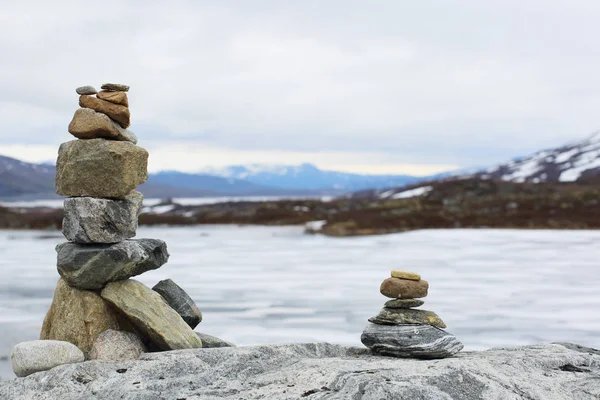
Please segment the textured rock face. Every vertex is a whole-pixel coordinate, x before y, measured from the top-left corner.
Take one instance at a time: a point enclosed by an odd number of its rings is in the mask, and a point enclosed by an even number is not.
[[[117,104],[122,105],[127,107],[129,106],[127,94],[121,91],[102,91],[97,94],[97,98],[104,100]]]
[[[588,349],[572,350],[560,345],[545,345],[461,353],[457,357],[433,361],[374,356],[366,349],[356,349],[322,343],[191,350],[144,354],[139,361],[112,363],[95,361],[64,366],[25,378],[0,383],[0,397],[4,400],[78,400],[90,398],[101,400],[124,399],[267,399],[272,400],[305,398],[309,399],[364,400],[399,399],[422,400],[495,400],[504,399],[553,400],[597,400],[600,396],[600,356]],[[563,369],[569,364],[584,372],[569,372]]]
[[[235,345],[229,342],[223,340],[214,336],[198,332],[196,332],[197,336],[201,339],[203,348],[209,348],[232,347],[236,347]]]
[[[446,328],[446,325],[437,314],[431,311],[424,310],[404,309],[393,309],[384,307],[377,316],[369,319],[369,321],[376,324],[393,325],[418,324],[429,325],[441,328]]]
[[[103,332],[109,329],[117,330],[121,328],[120,318],[107,302],[102,299],[97,293],[90,291],[84,291],[69,287],[61,278],[57,285],[52,303],[43,323],[40,336],[41,340],[58,340],[72,343],[85,353],[89,352],[96,337]]]
[[[122,84],[108,83],[104,83],[101,87],[101,89],[109,91],[119,91],[128,92],[130,88],[130,86]]]
[[[57,261],[58,272],[69,285],[76,288],[90,290],[103,288],[106,283],[125,279],[160,267],[168,261],[169,255],[165,241],[156,239],[141,239],[137,240],[127,240],[116,244],[108,245],[99,244],[93,245],[84,245],[68,242],[57,245],[56,250],[58,254]]]
[[[395,309],[400,309],[415,308],[420,306],[424,304],[424,301],[416,299],[392,299],[394,300],[390,300],[385,303],[385,307]]]
[[[105,114],[113,120],[117,122],[122,128],[128,128],[130,125],[130,112],[128,107],[124,106],[100,99],[99,98],[87,95],[81,95],[79,101],[79,105],[85,108],[89,108],[101,113]]]
[[[463,344],[454,336],[443,330],[427,325],[385,325],[369,324],[362,333],[361,339],[362,343],[376,353],[383,355],[396,357],[417,358],[432,359],[449,357],[455,355],[463,348]]]
[[[110,283],[101,291],[101,296],[111,303],[123,313],[134,326],[160,350],[174,350],[179,349],[202,348],[202,343],[196,334],[183,320],[164,300],[159,294],[137,281],[129,279],[124,281]]]
[[[77,94],[82,95],[92,95],[97,93],[97,91],[93,86],[87,85],[86,86],[82,86],[77,88],[76,91]]]
[[[134,133],[126,129],[124,129],[104,114],[100,113],[88,108],[81,108],[76,111],[72,120],[69,125],[68,130],[72,135],[80,139],[88,139],[103,138],[111,140],[128,141],[133,143],[137,143],[137,138]]]
[[[123,199],[114,200],[90,197],[72,197],[64,200],[64,215],[62,231],[65,237],[71,242],[87,244],[92,243],[116,243],[134,237],[138,226],[138,219],[143,200],[143,195],[137,191],[133,191]]]
[[[202,320],[202,315],[195,303],[183,289],[170,279],[166,279],[161,281],[151,289],[155,291],[161,295],[165,300],[183,319],[193,330]]]
[[[145,182],[148,178],[147,167],[148,154],[146,150],[129,142],[104,140],[100,139],[92,139],[88,140],[75,140],[61,144],[56,169],[56,190],[59,195],[66,196],[84,196],[110,198],[122,198],[131,192],[136,186]]]
[[[146,352],[146,348],[139,337],[135,333],[111,330],[107,330],[98,336],[94,342],[88,358],[92,360],[117,361],[134,360],[138,359],[141,354]]]
[[[51,340],[36,340],[38,341],[21,342],[14,347],[11,356],[13,371],[17,377],[24,377],[37,372],[46,371],[57,366],[66,364],[79,363],[84,361],[84,353],[74,345],[68,342]],[[6,398],[1,396],[0,398]]]
[[[417,281],[394,278],[387,278],[381,283],[380,291],[384,296],[392,298],[421,298],[427,296],[429,284],[424,280]]]

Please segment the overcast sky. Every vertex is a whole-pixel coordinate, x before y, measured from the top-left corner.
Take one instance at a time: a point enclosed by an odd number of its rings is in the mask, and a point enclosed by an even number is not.
[[[100,2],[3,0],[0,12],[0,154],[31,161],[55,160],[57,145],[72,138],[66,129],[78,105],[77,86],[110,82],[130,84],[131,129],[150,152],[150,170],[173,169],[195,171],[207,165],[216,166],[245,163],[314,163],[323,168],[380,173],[393,172],[420,175],[461,167],[484,166],[584,137],[600,126],[600,2],[592,0],[418,0],[346,0],[142,1],[104,0]]]

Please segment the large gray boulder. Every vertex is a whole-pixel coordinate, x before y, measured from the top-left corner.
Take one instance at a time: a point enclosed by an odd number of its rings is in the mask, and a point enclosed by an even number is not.
[[[202,315],[195,303],[187,293],[178,285],[170,279],[160,281],[152,289],[161,295],[165,300],[182,318],[193,330],[202,320]]]
[[[143,202],[143,195],[137,191],[133,191],[123,199],[109,199],[90,197],[72,197],[64,200],[64,216],[62,230],[66,238],[72,242],[85,244],[94,243],[108,244],[120,242],[135,236],[138,225],[138,218]]]
[[[169,255],[165,241],[155,239],[138,239],[136,240],[128,240],[115,244],[110,245],[104,244],[84,245],[68,242],[57,245],[56,250],[58,254],[57,261],[58,272],[61,276],[71,287],[90,290],[101,289],[109,282],[126,279],[160,267],[168,261]]]
[[[148,151],[130,142],[99,139],[90,139],[88,140],[74,140],[61,144],[56,167],[56,191],[59,195],[76,197],[83,196],[110,198],[121,198],[127,195],[137,186],[145,182],[148,177],[147,169]]]
[[[531,400],[597,400],[600,396],[600,353],[590,349],[551,344],[516,348],[502,348],[479,352],[464,352],[453,358],[429,361],[374,356],[367,350],[320,343],[189,350],[145,354],[137,361],[114,363],[94,361],[61,367],[25,378],[0,383],[0,398],[7,400],[35,399],[40,400],[69,400],[92,399],[98,400],[221,399],[340,399],[379,400],[383,399],[470,400],[526,399]]]
[[[453,335],[443,330],[430,325],[387,325],[369,324],[362,333],[361,338],[362,343],[376,353],[383,355],[397,357],[407,357],[431,359],[451,357],[463,349],[463,344]]]
[[[22,342],[18,344],[13,348],[11,356],[13,371],[17,377],[23,377],[38,372],[45,371],[60,365],[83,362],[84,360],[84,353],[76,346],[68,342],[51,340],[36,340],[34,341]],[[6,397],[0,396],[3,400]]]

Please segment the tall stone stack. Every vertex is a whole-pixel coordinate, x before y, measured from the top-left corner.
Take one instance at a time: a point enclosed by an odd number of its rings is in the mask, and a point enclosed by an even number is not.
[[[68,241],[57,246],[58,260],[57,265],[60,276],[51,306],[45,318],[40,336],[43,343],[21,344],[14,349],[13,366],[18,376],[26,375],[53,361],[36,359],[43,349],[65,346],[65,341],[75,345],[86,359],[96,358],[103,359],[136,358],[141,352],[203,347],[201,339],[193,330],[202,319],[202,315],[190,297],[171,280],[161,281],[153,290],[135,280],[129,278],[160,267],[168,261],[169,255],[165,242],[158,239],[132,239],[136,233],[143,197],[135,188],[147,180],[148,151],[136,145],[137,137],[127,129],[131,123],[126,85],[104,84],[100,93],[90,86],[78,88],[80,108],[76,112],[69,126],[69,132],[79,139],[64,143],[60,146],[56,170],[56,190],[59,195],[68,196],[64,202],[63,234]]]
[[[459,352],[463,347],[462,343],[453,335],[444,330],[446,324],[432,311],[414,309],[424,304],[423,298],[428,295],[429,283],[421,278],[419,274],[406,271],[392,270],[391,277],[384,280],[381,285],[380,290],[381,294],[392,299],[386,302],[383,308],[378,315],[369,319],[370,324],[362,331],[361,342],[375,353],[387,356],[433,359],[449,357]]]

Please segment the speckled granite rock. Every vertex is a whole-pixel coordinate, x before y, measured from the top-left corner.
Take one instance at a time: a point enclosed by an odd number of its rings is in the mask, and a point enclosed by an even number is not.
[[[160,281],[152,289],[161,295],[165,300],[182,318],[193,330],[202,320],[202,314],[195,303],[187,293],[178,285],[170,279]]]
[[[202,348],[202,341],[196,334],[183,320],[164,300],[159,294],[137,281],[130,279],[110,283],[101,291],[101,296],[122,312],[127,318],[145,338],[150,340],[152,344],[159,350],[171,350],[195,348]]]
[[[463,352],[452,358],[431,361],[375,356],[367,350],[320,343],[188,350],[143,354],[140,360],[115,363],[95,361],[63,366],[24,378],[0,383],[0,397],[4,400],[68,400],[95,399],[99,400],[186,399],[267,399],[272,400],[311,399],[345,400],[349,399],[376,400],[386,399],[469,400],[525,399],[532,400],[597,400],[600,396],[600,355],[587,348],[572,349],[556,344],[509,348],[500,348],[478,352]]]
[[[143,195],[137,191],[133,191],[123,199],[107,199],[91,197],[72,197],[64,200],[64,216],[62,230],[65,237],[71,242],[85,244],[96,243],[107,244],[120,242],[135,236],[138,225],[138,217],[142,207]]]
[[[109,245],[104,244],[84,245],[68,242],[57,245],[56,250],[58,254],[57,266],[59,274],[72,287],[89,290],[100,289],[110,282],[126,279],[160,267],[168,261],[169,255],[165,241],[155,239],[135,239]]]
[[[377,316],[370,318],[369,321],[376,324],[393,325],[416,324],[429,325],[441,328],[446,328],[446,324],[441,319],[438,315],[431,311],[410,309],[398,309],[386,308],[384,307]]]
[[[84,196],[110,198],[121,198],[127,195],[137,186],[145,182],[148,177],[147,167],[148,151],[129,142],[98,139],[75,140],[64,143],[60,146],[56,169],[56,190],[59,195],[66,196]]]
[[[24,377],[37,372],[46,371],[58,366],[66,364],[79,363],[84,361],[84,353],[74,345],[68,342],[51,340],[38,340],[19,343],[12,350],[11,356],[13,371],[17,377]],[[0,396],[3,400],[7,397]]]
[[[106,330],[97,337],[93,344],[92,348],[89,353],[88,359],[93,360],[116,361],[137,360],[141,354],[146,353],[146,348],[137,334],[133,333],[113,330]]]
[[[388,356],[399,357],[406,357],[431,359],[451,357],[463,349],[463,345],[456,337],[441,329],[428,325],[387,325],[369,324],[362,333],[361,338],[362,343],[369,348],[375,353]]]
[[[80,139],[91,139],[102,138],[110,140],[127,141],[137,144],[137,138],[135,134],[129,130],[123,128],[115,122],[110,119],[107,115],[95,111],[89,108],[79,108],[75,113],[68,127],[68,131],[74,136]]]

